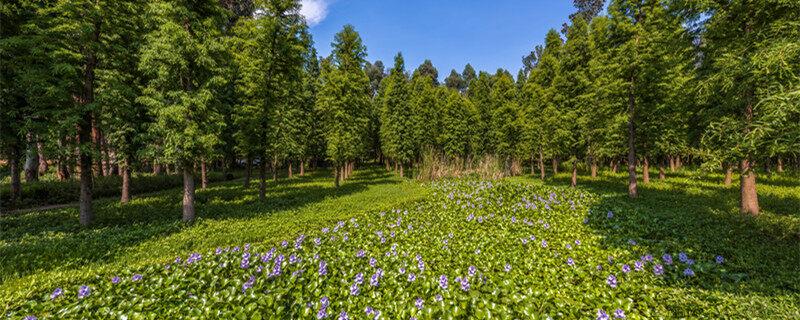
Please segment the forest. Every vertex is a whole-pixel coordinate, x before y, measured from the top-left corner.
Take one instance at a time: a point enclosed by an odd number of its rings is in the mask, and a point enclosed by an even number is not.
[[[530,34],[532,50],[521,53],[521,70],[476,70],[469,64],[441,75],[431,60],[407,67],[400,47],[391,63],[369,59],[368,49],[355,26],[347,24],[335,35],[329,56],[319,55],[299,0],[17,0],[0,4],[0,230],[1,275],[0,310],[9,317],[76,318],[148,318],[156,314],[195,318],[340,318],[414,318],[581,318],[738,317],[788,318],[800,316],[800,288],[790,280],[798,275],[800,221],[800,2],[785,0],[574,0],[574,13],[544,35]],[[586,262],[586,270],[558,277],[534,272],[538,265],[515,258],[533,254],[552,270]],[[716,315],[699,304],[684,308],[676,293],[693,295],[698,302],[726,301]],[[111,273],[131,272],[130,289],[114,287],[120,281],[87,284]],[[71,274],[40,274],[64,259],[64,270],[88,262],[94,267]],[[374,274],[350,273],[366,266],[365,249],[383,265]],[[252,219],[265,233],[225,219]],[[164,238],[144,249],[127,247],[156,236]],[[697,247],[686,249],[686,238],[676,232],[694,232]],[[593,279],[608,291],[580,300],[581,292],[596,292]],[[486,245],[487,260],[473,257],[482,251],[469,246],[475,241]],[[74,241],[75,261],[57,252]],[[765,258],[773,259],[773,275],[756,265]],[[596,235],[622,228],[625,240]],[[108,300],[89,302],[91,292],[108,292]],[[680,218],[710,226],[674,227]],[[608,274],[600,265],[623,266],[622,273]],[[300,280],[281,279],[281,269],[294,271]],[[25,282],[38,276],[49,279],[24,289]],[[672,217],[657,207],[679,204]],[[215,229],[211,224],[232,223],[238,229]],[[392,305],[391,296],[410,301],[407,306]],[[716,219],[735,231],[710,228]],[[738,239],[756,244],[724,247]],[[643,268],[648,278],[629,280]],[[329,202],[339,196],[359,203]],[[71,299],[68,306],[53,306],[60,299]],[[157,276],[157,284],[135,284]],[[475,258],[477,265],[456,265]],[[71,289],[76,299],[60,296]],[[304,288],[294,296],[290,288]]]

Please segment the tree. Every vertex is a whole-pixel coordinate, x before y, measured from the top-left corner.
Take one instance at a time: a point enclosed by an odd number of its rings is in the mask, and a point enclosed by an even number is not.
[[[705,145],[724,159],[738,159],[740,169],[740,213],[756,215],[760,212],[756,187],[756,171],[753,165],[755,161],[768,159],[772,145],[796,145],[798,134],[796,122],[790,125],[790,119],[797,119],[798,109],[797,98],[797,82],[800,75],[800,56],[797,44],[798,31],[797,22],[800,18],[800,4],[792,1],[757,1],[738,0],[722,3],[707,1],[694,8],[696,17],[710,14],[704,25],[702,56],[700,75],[701,98],[705,100],[704,105],[715,108],[708,115],[714,117],[704,135],[721,137],[724,142],[717,145]]]
[[[408,78],[404,68],[404,62],[401,52],[395,56],[394,66],[390,71],[389,76],[385,79],[381,94],[381,120],[380,135],[384,154],[394,159],[399,166],[399,174],[403,177],[405,164],[409,163],[415,155],[415,133],[411,110]]]
[[[320,80],[320,86],[316,106],[320,115],[324,134],[326,141],[326,153],[329,160],[335,165],[335,186],[339,186],[343,171],[343,166],[363,155],[369,124],[370,92],[369,79],[363,69],[366,55],[366,49],[359,35],[352,25],[346,25],[335,37],[331,56],[322,61]]]
[[[471,130],[472,127],[469,119],[473,119],[475,111],[470,101],[454,89],[445,89],[445,102],[442,108],[441,117],[441,131],[438,138],[438,142],[442,147],[443,154],[450,158],[464,158],[468,156],[470,145],[470,141],[464,137],[474,136],[475,132]]]
[[[469,64],[466,64],[463,70],[461,75],[463,80],[463,87],[461,90],[462,93],[466,91],[469,87],[471,85],[472,81],[476,79],[477,77],[475,69]]]
[[[427,58],[413,73],[413,77],[424,76],[428,76],[433,80],[434,85],[438,86],[439,82],[438,77],[439,77],[438,70],[433,66],[432,62]]]
[[[465,82],[461,75],[454,69],[453,68],[447,78],[445,78],[445,86],[449,88],[454,89],[461,91],[463,91],[466,87]]]
[[[194,196],[195,192],[194,173],[195,161],[211,155],[219,141],[219,134],[224,124],[217,108],[216,93],[226,82],[221,75],[220,62],[226,51],[220,40],[224,15],[223,8],[215,1],[203,1],[190,5],[161,1],[150,3],[149,11],[153,13],[154,30],[148,34],[141,50],[139,68],[149,79],[139,102],[147,106],[154,120],[151,130],[163,137],[164,159],[182,170],[184,186],[183,203],[183,221],[195,220]]]
[[[523,117],[519,105],[519,101],[517,95],[517,88],[512,77],[504,70],[499,70],[494,77],[491,93],[491,114],[488,119],[490,128],[489,133],[491,138],[490,143],[493,147],[494,152],[504,161],[505,169],[513,175],[519,174],[521,170],[521,166],[519,159],[521,148],[520,142],[522,137],[522,122]]]

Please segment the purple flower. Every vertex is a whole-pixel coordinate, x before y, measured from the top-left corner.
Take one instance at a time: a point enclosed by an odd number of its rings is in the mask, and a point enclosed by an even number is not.
[[[686,263],[688,259],[688,255],[686,253],[682,252],[680,252],[679,255],[679,261]]]
[[[443,301],[443,298],[441,294],[437,294],[435,297],[435,301],[439,302]]]
[[[349,319],[348,315],[346,311],[342,311],[339,315],[338,320],[349,320]]]
[[[362,249],[358,251],[356,255],[357,258],[361,258],[365,256],[365,251]]]
[[[542,240],[541,243],[541,247],[543,248],[547,248],[548,246],[548,244],[546,240]]]
[[[358,283],[353,283],[350,288],[350,294],[354,296],[355,296],[359,295],[360,291],[360,289],[358,285]]]
[[[244,252],[246,253],[243,253],[241,262],[240,263],[240,268],[245,269],[249,269],[250,259],[251,254],[248,252]]]
[[[469,291],[470,287],[469,280],[467,277],[464,277],[460,279],[460,281],[461,289],[466,292]]]
[[[299,258],[294,253],[290,255],[289,260],[288,260],[290,264],[294,264],[298,262],[299,262]]]
[[[418,297],[415,301],[415,307],[420,310],[424,309],[423,308],[424,303],[423,299],[422,299]]]
[[[648,254],[644,256],[640,259],[646,262],[652,262],[653,260],[653,256],[649,254]]]
[[[281,242],[281,246],[284,247],[284,248],[288,246],[288,241],[286,240],[284,240]]]
[[[319,246],[321,242],[321,239],[318,237],[317,237],[313,239],[314,244],[317,246]]]
[[[359,285],[363,283],[364,277],[363,273],[357,273],[354,279],[354,283],[360,284]]]
[[[236,246],[233,248],[233,252],[237,252],[241,249],[237,246]]]
[[[575,240],[575,245],[577,245],[578,246],[582,244],[580,240]]]
[[[117,276],[116,276],[112,278],[111,281],[114,284],[118,284],[120,282],[120,278]]]
[[[621,309],[616,309],[614,313],[614,317],[617,319],[625,319],[626,317],[623,310]]]
[[[215,250],[215,255],[218,255],[222,253],[222,249],[219,247],[218,246]]]
[[[574,266],[575,264],[574,260],[571,257],[567,259],[567,264],[570,266]]]
[[[323,308],[325,307],[321,308],[320,308],[317,314],[317,319],[322,319],[327,318],[327,308]]]
[[[468,269],[468,275],[471,276],[475,276],[476,272],[477,272],[477,268],[474,266],[470,266]]]
[[[244,251],[249,251],[250,249],[250,244],[248,243],[244,245]]]
[[[571,244],[566,244],[566,248],[570,250],[572,249],[572,248]]]
[[[371,286],[376,287],[379,285],[379,281],[380,275],[376,272],[371,276],[370,283]]]
[[[637,241],[636,241],[633,239],[629,239],[628,243],[632,246],[636,246],[638,244]]]
[[[176,257],[174,261],[175,264],[179,264],[181,262],[181,258],[180,257]]]
[[[507,262],[504,268],[505,273],[506,272],[510,272],[512,268],[510,264],[508,263]]]
[[[684,262],[688,265],[693,265],[695,262],[695,260],[693,259],[686,259],[688,260]]]
[[[724,259],[721,255],[717,255],[715,258],[716,263],[718,264],[722,264],[724,263]]]
[[[29,315],[25,317],[24,320],[38,320],[38,318],[37,317],[32,315]]]
[[[671,265],[673,262],[672,256],[669,254],[664,254],[662,257],[662,261],[667,265]]]
[[[607,214],[607,218],[610,219],[614,217],[614,215],[612,211],[608,211]]]
[[[202,259],[202,256],[198,253],[193,253],[187,258],[186,263],[187,264],[192,264]]]
[[[323,260],[321,260],[319,264],[319,270],[318,272],[320,276],[324,276],[327,275],[327,265],[325,261]]]
[[[51,292],[50,299],[53,300],[57,298],[63,294],[63,292],[62,288],[56,288],[52,293]]]
[[[628,273],[632,270],[631,269],[629,265],[628,264],[624,264],[622,267],[622,272],[627,274]]]
[[[327,308],[329,305],[330,300],[327,296],[323,296],[320,301],[322,309],[323,308]]]
[[[683,272],[684,276],[691,277],[695,276],[695,272],[690,268],[686,268]]]
[[[371,257],[369,261],[369,265],[372,267],[375,267],[377,263],[377,260],[373,257]]]
[[[597,313],[597,320],[609,320],[609,316],[608,315],[604,310],[600,309],[599,309]]]
[[[444,275],[440,275],[439,282],[440,287],[443,289],[447,289],[448,287],[448,280],[446,276]]]
[[[414,282],[416,278],[416,275],[413,273],[409,273],[407,278],[408,282]]]
[[[643,262],[642,262],[638,260],[634,262],[634,267],[636,271],[642,271],[644,266]]]
[[[134,276],[133,274],[132,281],[135,282],[141,280],[143,276],[140,274],[135,274]]]
[[[616,276],[612,274],[613,275],[609,275],[606,281],[607,284],[612,288],[616,288],[617,286],[617,280]]]
[[[91,290],[88,286],[84,285],[83,285],[79,287],[78,296],[79,299],[85,298],[91,294]]]
[[[662,265],[658,264],[657,264],[653,266],[653,271],[655,275],[660,276],[664,274],[664,269]]]
[[[244,293],[253,286],[255,280],[255,276],[250,276],[248,280],[242,285],[242,293]]]

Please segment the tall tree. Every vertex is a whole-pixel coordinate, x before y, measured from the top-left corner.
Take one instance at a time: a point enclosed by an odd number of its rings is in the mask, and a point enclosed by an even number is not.
[[[384,83],[381,94],[381,127],[380,132],[384,154],[394,159],[399,166],[400,175],[404,176],[404,166],[411,161],[415,152],[414,126],[412,122],[408,77],[405,70],[402,54],[398,53],[395,57],[394,65]]]
[[[445,78],[445,86],[449,88],[454,89],[461,91],[462,91],[466,88],[465,82],[462,76],[454,69],[453,68],[447,78]]]
[[[320,78],[320,86],[316,104],[323,126],[323,130],[326,141],[326,153],[329,160],[335,165],[335,185],[339,187],[343,166],[357,159],[364,151],[367,131],[369,127],[370,89],[369,79],[363,69],[366,56],[366,49],[359,35],[352,25],[346,25],[334,38],[331,57],[323,59]]]
[[[437,69],[432,64],[431,60],[427,59],[413,72],[413,77],[424,76],[428,76],[432,79],[433,83],[437,86],[439,85],[439,79],[438,81],[439,74]]]
[[[224,57],[225,49],[220,40],[222,25],[225,21],[225,12],[218,2],[209,0],[188,4],[165,1],[152,2],[149,7],[154,25],[153,31],[148,34],[141,50],[139,68],[149,79],[139,101],[147,106],[155,120],[150,130],[163,137],[164,159],[179,168],[183,175],[183,221],[195,220],[195,194],[194,167],[197,161],[212,154],[219,140],[219,134],[224,124],[218,109],[217,92],[225,83],[220,66],[220,60]]]

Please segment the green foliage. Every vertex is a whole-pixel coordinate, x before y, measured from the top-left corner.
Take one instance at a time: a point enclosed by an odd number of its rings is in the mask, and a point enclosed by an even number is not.
[[[767,204],[769,213],[755,219],[737,217],[728,211],[735,210],[735,191],[714,189],[713,176],[691,173],[672,182],[656,183],[643,190],[645,201],[626,199],[625,185],[612,175],[586,184],[584,189],[539,185],[522,178],[505,181],[449,180],[426,185],[424,191],[415,183],[380,183],[382,176],[366,176],[362,186],[348,191],[321,186],[324,174],[309,181],[286,182],[276,186],[282,201],[254,202],[254,195],[237,185],[224,185],[200,194],[213,213],[192,227],[174,224],[169,216],[154,215],[161,203],[180,196],[171,192],[141,203],[147,212],[122,211],[114,219],[147,214],[149,223],[136,225],[137,233],[111,227],[90,231],[62,230],[52,236],[75,238],[78,231],[85,241],[66,250],[79,254],[88,249],[108,250],[106,237],[142,242],[101,259],[93,252],[93,264],[72,272],[47,270],[46,266],[73,267],[77,258],[50,252],[34,238],[22,237],[7,251],[14,260],[24,257],[15,248],[29,244],[43,253],[38,257],[61,258],[57,261],[36,260],[37,273],[11,282],[2,296],[12,317],[31,315],[60,318],[138,316],[257,317],[266,314],[282,318],[312,318],[323,308],[330,318],[345,310],[352,317],[362,316],[368,306],[391,318],[452,316],[457,317],[595,317],[599,309],[611,313],[620,308],[629,318],[731,317],[736,318],[790,318],[797,313],[797,249],[789,238],[800,232],[797,217],[782,201],[799,201],[793,187],[782,187],[782,180],[767,181],[772,196],[789,196]],[[12,227],[3,236],[13,237],[23,231],[11,217],[0,220]],[[60,227],[44,223],[51,220],[41,216],[32,227],[43,231]],[[356,295],[350,293],[357,273],[364,274]],[[88,285],[92,294],[78,300],[79,286]],[[24,280],[43,275],[50,276],[28,287]],[[281,272],[270,276],[279,255]],[[64,293],[51,301],[50,295],[56,287]],[[617,286],[608,286],[609,275],[616,275]],[[156,239],[141,238],[140,234],[159,233]],[[655,265],[664,267],[664,275],[654,274]],[[369,282],[381,270],[376,287]],[[94,264],[115,260],[104,268]],[[439,283],[442,276],[448,279],[446,288]],[[322,307],[321,298],[328,297],[328,307]],[[62,215],[66,212],[46,212],[41,215]],[[196,252],[201,259],[186,262]],[[415,306],[417,297],[423,300],[421,309]],[[695,271],[693,276],[684,275],[686,268]],[[682,187],[691,182],[705,187]],[[724,257],[721,263],[714,262],[717,255]],[[671,264],[662,255],[671,254]],[[696,201],[674,201],[688,197]],[[329,198],[329,191],[341,198]],[[630,272],[621,271],[628,264]]]

